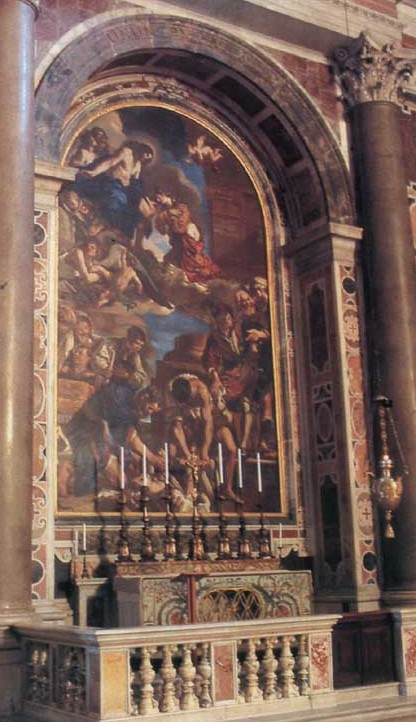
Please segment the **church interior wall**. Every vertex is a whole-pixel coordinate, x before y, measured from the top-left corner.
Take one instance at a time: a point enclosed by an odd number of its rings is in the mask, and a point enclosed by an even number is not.
[[[12,613],[1,609],[7,625],[29,620],[22,644],[7,631],[0,635],[0,713],[7,712],[25,695],[28,707],[65,705],[55,674],[71,687],[58,665],[75,658],[83,689],[71,712],[111,715],[145,714],[158,706],[155,684],[142,696],[140,674],[158,670],[162,657],[192,675],[190,646],[194,621],[200,667],[218,666],[224,648],[232,671],[224,684],[209,670],[212,700],[199,695],[195,705],[235,710],[244,700],[256,714],[285,677],[282,658],[296,673],[283,695],[286,711],[346,702],[338,689],[353,684],[382,682],[379,695],[409,695],[415,690],[415,620],[414,465],[412,386],[416,292],[412,241],[416,245],[415,96],[416,0],[325,0],[224,3],[220,0],[73,0],[41,0],[35,27],[35,195],[33,249],[33,388],[31,609],[27,573],[11,585]],[[169,638],[180,650],[175,660],[159,629],[157,650],[149,649],[150,625],[169,626]],[[123,673],[114,692],[102,680],[120,662]],[[368,653],[368,669],[358,669],[354,656]],[[382,482],[387,480],[394,495],[387,509]],[[26,1],[21,17],[27,23],[35,2]],[[217,621],[213,643],[202,625]],[[10,496],[14,518],[28,520]],[[179,691],[175,705],[185,709],[188,697]],[[14,553],[6,538],[5,570]],[[294,622],[294,638],[287,637],[287,616]],[[238,637],[236,619],[246,630],[248,639]],[[5,490],[14,481],[3,468]],[[264,629],[260,652],[255,630]],[[98,686],[87,670],[103,675]],[[83,625],[107,628],[83,633]],[[270,687],[262,687],[268,663]],[[19,670],[26,654],[23,687]],[[21,248],[22,268],[30,259]],[[9,298],[8,279],[0,289]]]
[[[278,409],[282,455],[280,470],[282,498],[272,534],[277,535],[278,524],[285,520],[286,554],[300,555],[307,561],[314,553],[318,588],[345,587],[344,596],[349,598],[357,586],[377,588],[376,566],[369,561],[375,550],[371,522],[362,530],[363,543],[358,538],[351,550],[352,509],[358,500],[351,493],[351,470],[359,464],[361,502],[367,509],[369,496],[364,471],[367,452],[361,448],[365,435],[360,417],[359,443],[349,435],[344,395],[350,401],[343,379],[339,319],[343,315],[342,274],[351,280],[352,264],[335,269],[323,251],[322,268],[311,275],[293,273],[292,250],[285,261],[281,248],[294,242],[304,223],[303,236],[313,238],[320,214],[325,215],[321,181],[313,165],[326,164],[325,151],[311,165],[303,142],[311,147],[318,127],[324,148],[332,134],[332,152],[341,169],[344,162],[339,146],[343,119],[330,68],[324,63],[278,49],[268,54],[287,75],[281,80],[294,95],[291,112],[310,137],[298,138],[289,121],[268,123],[267,114],[249,138],[246,118],[235,115],[238,150],[249,158],[254,149],[265,159],[262,132],[268,131],[267,146],[276,165],[281,166],[279,183],[285,188],[286,203],[281,205],[282,190],[276,198],[266,177],[257,182],[264,193],[263,207],[271,217],[267,253],[275,290],[272,316],[275,336],[275,369],[280,369]],[[62,493],[71,471],[64,462],[56,467],[63,439],[59,432],[59,383],[56,378],[57,357],[50,351],[58,337],[57,289],[60,282],[58,257],[69,250],[64,230],[74,223],[65,212],[59,195],[62,173],[68,177],[61,188],[70,187],[75,175],[69,160],[83,131],[107,111],[140,102],[140,96],[129,93],[129,75],[123,76],[117,68],[117,46],[111,51],[110,71],[80,87],[69,107],[68,88],[58,97],[53,89],[71,75],[71,60],[83,67],[82,44],[76,39],[76,58],[72,54],[70,37],[41,81],[37,115],[38,135],[38,179],[35,258],[36,289],[42,304],[37,305],[35,320],[37,347],[35,377],[36,399],[34,489],[34,597],[43,600],[64,596],[70,577],[70,566],[76,541],[86,521],[89,548],[93,556],[99,542],[99,525],[91,510],[80,508],[78,513]],[[207,191],[213,241],[211,252],[214,263],[222,256],[215,246],[215,237],[226,232],[227,244],[237,243],[243,232],[250,235],[250,223],[255,233],[256,200],[241,196],[242,189],[223,174],[219,159]],[[67,109],[63,124],[60,167],[54,165],[58,159],[42,142],[48,131],[48,103],[64,98]],[[353,219],[353,199],[344,168],[333,182],[333,211],[339,218]],[[57,30],[52,10],[46,5],[39,23],[37,54],[40,61],[64,27]],[[96,42],[97,61],[89,48],[85,55],[89,68],[102,66],[107,51]],[[113,34],[123,52],[129,47],[128,36],[114,29]],[[322,323],[326,318],[328,339],[338,336],[338,345],[323,344]],[[109,548],[117,548],[117,530],[115,525],[107,530]],[[84,15],[63,18],[67,31],[76,19],[86,22]],[[315,308],[313,298],[325,288],[323,306]],[[206,108],[200,118],[210,119],[209,98],[201,95]],[[324,352],[331,353],[321,367],[313,356]],[[171,93],[179,95],[174,79],[166,79]],[[157,77],[142,75],[143,83],[157,81]],[[55,454],[45,452],[51,437]],[[339,509],[330,520],[325,509]],[[232,111],[227,107],[228,120],[221,121],[226,129]],[[216,49],[225,47],[212,35]],[[306,95],[297,97],[299,83]],[[184,103],[192,107],[192,92]],[[222,109],[214,98],[214,113]],[[315,127],[307,126],[315,113]],[[302,300],[293,303],[293,291]],[[163,20],[156,20],[156,27],[163,28]],[[275,172],[268,161],[267,174]],[[363,370],[354,368],[358,380]],[[59,480],[51,484],[57,469]],[[279,107],[278,93],[272,102]],[[345,296],[351,305],[354,296]],[[119,93],[122,86],[127,100]],[[329,229],[322,236],[332,237]],[[110,89],[118,87],[118,95]]]

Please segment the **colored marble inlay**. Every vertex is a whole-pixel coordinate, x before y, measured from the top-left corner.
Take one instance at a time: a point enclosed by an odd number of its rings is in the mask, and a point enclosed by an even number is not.
[[[368,472],[370,467],[366,423],[365,396],[366,391],[364,380],[361,331],[358,301],[358,294],[357,271],[353,266],[341,266],[339,270],[341,283],[342,315],[342,325],[345,348],[345,359],[347,371],[350,427],[354,470],[354,480],[355,502],[357,510],[357,527],[356,532],[360,537],[360,547],[361,565],[359,571],[361,584],[375,584],[377,580],[377,570],[374,540],[374,528],[373,509]]]
[[[330,688],[330,664],[331,660],[330,647],[330,641],[327,636],[321,635],[323,636],[313,636],[311,642],[310,654],[311,664],[311,687],[314,692],[318,690],[322,691]]]
[[[32,538],[37,542],[32,551],[32,594],[35,599],[45,599],[47,595],[46,560],[46,537],[48,494],[46,475],[46,430],[47,420],[46,397],[47,373],[47,305],[48,300],[47,283],[47,248],[49,217],[45,211],[37,210],[35,214],[34,233],[34,363],[33,426],[33,449],[32,466],[33,488],[33,511]]]
[[[406,673],[406,677],[416,677],[416,629],[405,629],[403,633],[404,637],[405,668]]]
[[[215,701],[218,702],[234,699],[236,695],[234,673],[233,669],[234,647],[232,644],[218,644],[213,647],[213,661],[215,680],[214,687]]]

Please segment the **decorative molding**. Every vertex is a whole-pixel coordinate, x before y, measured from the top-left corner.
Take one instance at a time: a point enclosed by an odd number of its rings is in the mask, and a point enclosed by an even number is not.
[[[28,5],[34,10],[35,14],[35,18],[37,18],[39,14],[40,4],[40,0],[23,0],[24,3]]]
[[[403,87],[413,75],[416,64],[416,51],[398,47],[395,43],[377,44],[367,33],[362,33],[349,47],[339,47],[334,52],[334,63],[340,79],[345,103],[351,107],[365,102],[380,101],[399,103],[403,101]]]
[[[301,23],[314,27],[319,31],[318,38],[312,38],[313,32],[307,40],[303,35],[306,45],[316,43],[313,49],[324,53],[328,51],[329,36],[335,33],[353,37],[364,27],[371,27],[376,34],[390,39],[401,35],[401,26],[397,17],[371,9],[351,0],[311,0],[307,2],[293,2],[293,0],[246,0],[243,4],[250,7],[245,14],[246,24],[241,24],[242,17],[240,3],[236,3],[235,13],[227,8],[227,22],[221,19],[223,0],[210,0],[210,4],[203,0],[173,0],[169,3],[162,0],[130,0],[131,4],[147,12],[171,12],[197,18],[202,16],[215,18],[216,24],[220,23],[227,32],[232,27],[233,32],[238,31],[245,34],[247,39],[255,41],[254,37],[260,35],[256,31],[257,25],[269,28],[269,35],[274,40],[282,38],[297,46],[299,42],[298,28]],[[286,18],[290,18],[296,23],[287,23]],[[267,38],[267,34],[263,32],[263,37]]]
[[[399,21],[402,29],[402,33],[412,37],[416,37],[416,3],[412,0],[398,0],[396,8]]]
[[[100,25],[84,26],[84,33],[63,49],[57,59],[49,67],[38,86],[35,99],[36,125],[36,155],[39,160],[51,163],[59,163],[61,158],[61,133],[72,104],[79,91],[100,68],[120,56],[157,46],[162,51],[205,54],[223,67],[228,66],[233,74],[237,73],[250,84],[257,85],[260,77],[263,93],[278,116],[284,118],[284,125],[292,125],[303,139],[307,151],[313,158],[313,163],[307,163],[304,170],[312,177],[306,181],[326,196],[325,208],[331,221],[351,223],[355,213],[351,194],[350,179],[337,141],[325,120],[296,81],[278,64],[260,51],[237,39],[194,21],[153,15],[128,15],[110,19],[104,14],[94,19],[107,17]],[[303,179],[299,173],[293,181],[299,186]],[[310,209],[324,212],[324,203]],[[320,173],[320,182],[315,181],[315,172]]]

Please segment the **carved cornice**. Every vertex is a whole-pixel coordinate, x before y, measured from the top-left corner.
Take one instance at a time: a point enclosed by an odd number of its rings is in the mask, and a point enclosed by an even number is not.
[[[337,48],[334,54],[334,60],[335,68],[341,83],[344,100],[350,107],[362,103],[381,100],[396,103],[403,102],[403,87],[413,75],[416,65],[416,51],[398,47],[394,42],[380,46],[366,34],[362,32],[355,42],[348,47]]]

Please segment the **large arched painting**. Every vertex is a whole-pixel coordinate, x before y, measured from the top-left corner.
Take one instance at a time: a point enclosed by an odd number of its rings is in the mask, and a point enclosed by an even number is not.
[[[66,163],[77,170],[74,180],[65,184],[60,192],[58,347],[58,513],[65,515],[116,513],[121,484],[125,487],[128,512],[139,512],[139,488],[146,482],[150,497],[149,512],[164,513],[168,486],[175,514],[191,514],[196,495],[200,513],[217,513],[220,499],[225,512],[257,512],[260,486],[264,511],[273,514],[281,511],[276,383],[273,360],[276,356],[270,314],[271,273],[267,261],[265,221],[255,184],[231,144],[194,119],[162,106],[136,105],[105,113],[85,127],[67,152]]]

